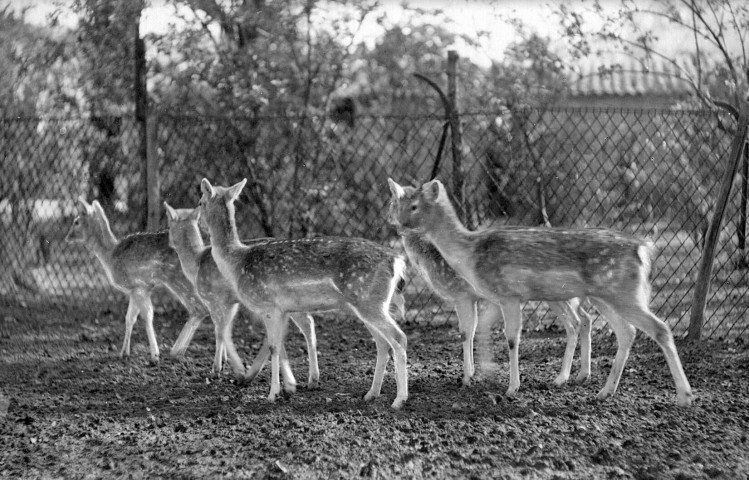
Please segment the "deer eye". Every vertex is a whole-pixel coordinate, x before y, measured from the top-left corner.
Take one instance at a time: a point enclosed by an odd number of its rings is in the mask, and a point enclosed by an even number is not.
[[[411,207],[411,212],[416,212],[418,209],[418,205],[416,204],[412,204]]]

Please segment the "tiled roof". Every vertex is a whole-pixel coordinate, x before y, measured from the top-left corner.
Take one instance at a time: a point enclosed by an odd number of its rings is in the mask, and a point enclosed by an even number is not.
[[[692,92],[692,87],[687,79],[687,75],[693,76],[694,68],[688,60],[679,63],[681,70],[669,62],[656,58],[641,62],[631,58],[616,62],[607,62],[595,58],[582,61],[579,66],[578,74],[572,76],[570,83],[570,95],[574,97],[585,96],[602,96],[606,95],[625,96],[669,95],[678,96]]]

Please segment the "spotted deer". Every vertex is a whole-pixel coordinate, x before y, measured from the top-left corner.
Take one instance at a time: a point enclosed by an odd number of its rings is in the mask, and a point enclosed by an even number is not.
[[[206,179],[202,179],[201,186],[200,212],[207,224],[212,243],[212,255],[221,273],[229,282],[243,305],[263,319],[266,328],[271,354],[271,385],[268,401],[275,401],[280,392],[279,369],[279,353],[285,332],[285,318],[289,313],[340,310],[349,311],[360,319],[373,337],[377,348],[377,355],[373,384],[363,399],[371,400],[379,396],[389,355],[389,348],[393,351],[397,392],[391,408],[400,409],[408,398],[406,336],[390,315],[390,307],[397,285],[402,278],[405,268],[405,259],[392,250],[371,241],[359,238],[327,237],[293,240],[278,240],[250,245],[240,243],[237,231],[234,203],[246,183],[246,179],[230,187],[214,186]],[[293,391],[293,386],[284,384],[285,391]]]
[[[199,225],[200,209],[175,209],[165,202],[169,229],[169,242],[177,253],[184,273],[195,286],[200,297],[208,308],[214,323],[216,342],[213,370],[215,375],[220,375],[223,359],[226,354],[237,378],[252,381],[271,355],[266,336],[261,349],[247,373],[232,340],[233,323],[239,306],[239,300],[228,281],[221,275],[211,253],[211,247],[204,244]],[[296,318],[290,317],[304,335],[307,344],[309,365],[308,388],[316,388],[319,382],[319,374],[314,320],[310,314],[304,314]],[[250,246],[273,240],[271,237],[244,243]],[[288,361],[283,346],[280,352],[281,362],[285,365]],[[287,375],[291,373],[290,369],[283,367],[282,374]],[[292,375],[287,382],[292,384],[296,383]]]
[[[481,299],[473,287],[448,264],[434,245],[429,242],[422,234],[402,228],[399,221],[399,213],[415,194],[416,188],[409,186],[402,186],[390,179],[391,199],[389,213],[389,221],[395,226],[402,238],[403,245],[409,259],[424,280],[439,297],[453,305],[457,315],[463,350],[463,384],[468,386],[474,374],[474,339],[477,329],[477,325],[481,325],[479,348],[482,366],[488,370],[492,363],[487,353],[488,349],[485,338],[488,334],[488,329],[494,320],[503,316],[499,305]],[[575,380],[578,384],[588,380],[590,373],[591,320],[587,313],[581,308],[579,299],[574,298],[567,301],[549,302],[549,307],[561,320],[567,335],[567,342],[560,371],[554,381],[554,385],[562,385],[568,381],[579,334],[581,333],[581,368]],[[480,319],[478,311],[482,311]]]
[[[170,352],[171,356],[183,356],[203,318],[208,316],[208,311],[201,301],[194,287],[182,271],[177,254],[169,245],[168,231],[134,233],[119,239],[113,234],[107,217],[99,202],[95,200],[90,204],[79,197],[79,211],[66,237],[66,241],[83,243],[97,258],[103,267],[109,282],[117,289],[128,295],[129,303],[125,319],[125,336],[119,356],[124,357],[130,356],[130,339],[133,327],[139,315],[143,317],[149,342],[150,362],[157,363],[159,359],[159,349],[153,326],[154,311],[151,299],[152,292],[156,287],[163,286],[175,296],[188,311],[189,317]]]
[[[617,336],[618,348],[609,376],[596,398],[605,399],[615,394],[638,327],[656,341],[663,351],[676,386],[677,402],[680,406],[689,406],[692,400],[691,388],[682,367],[670,328],[649,310],[649,298],[651,287],[648,279],[654,248],[652,242],[609,229],[503,228],[473,232],[466,229],[460,221],[441,182],[434,180],[425,184],[404,200],[397,219],[403,228],[421,234],[437,248],[448,264],[474,288],[478,295],[501,307],[504,314],[511,360],[511,378],[507,394],[514,395],[520,383],[517,362],[521,325],[521,302],[528,300],[561,301],[576,297],[588,297],[608,321]]]

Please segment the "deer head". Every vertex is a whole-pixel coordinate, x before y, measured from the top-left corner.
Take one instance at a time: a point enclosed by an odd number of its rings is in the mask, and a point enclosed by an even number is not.
[[[78,214],[74,219],[72,224],[65,238],[66,242],[84,242],[97,236],[101,231],[103,222],[108,227],[108,223],[105,213],[99,202],[95,200],[90,205],[82,196],[78,198]]]
[[[441,222],[446,208],[454,213],[443,185],[439,180],[430,181],[418,189],[408,186],[402,186],[391,179],[388,180],[392,196],[389,215],[391,223],[400,229],[423,233],[427,230],[430,225],[437,225]]]

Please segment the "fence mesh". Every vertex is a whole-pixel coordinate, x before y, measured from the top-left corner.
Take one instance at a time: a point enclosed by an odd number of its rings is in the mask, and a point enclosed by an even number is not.
[[[243,118],[157,116],[153,150],[158,157],[161,198],[176,207],[196,206],[202,176],[222,185],[249,178],[237,212],[240,234],[245,238],[264,236],[294,238],[323,235],[361,236],[399,247],[395,231],[387,224],[388,176],[403,184],[423,184],[434,172],[451,190],[470,229],[502,224],[610,227],[652,237],[660,251],[653,268],[653,310],[680,334],[686,330],[701,251],[701,243],[725,166],[735,121],[712,111],[580,109],[561,108],[472,113],[462,115],[463,144],[459,162],[455,160],[448,143],[440,159],[437,154],[445,120],[437,116],[361,116],[341,122],[322,117]],[[77,210],[76,197],[100,200],[118,237],[142,227],[146,196],[139,124],[132,117],[95,117],[68,119],[0,119],[0,157],[4,174],[0,189],[0,260],[0,308],[31,306],[96,309],[121,308],[126,298],[109,286],[105,273],[86,245],[65,242],[65,235]],[[705,338],[737,338],[747,333],[746,271],[743,251],[742,182],[738,174],[721,233],[706,314]],[[409,321],[449,321],[451,307],[438,301],[419,278],[411,274],[406,291]],[[526,328],[545,328],[553,323],[544,304],[530,302],[525,308]],[[165,296],[161,301],[167,308],[177,305]],[[455,194],[462,178],[462,190]]]

